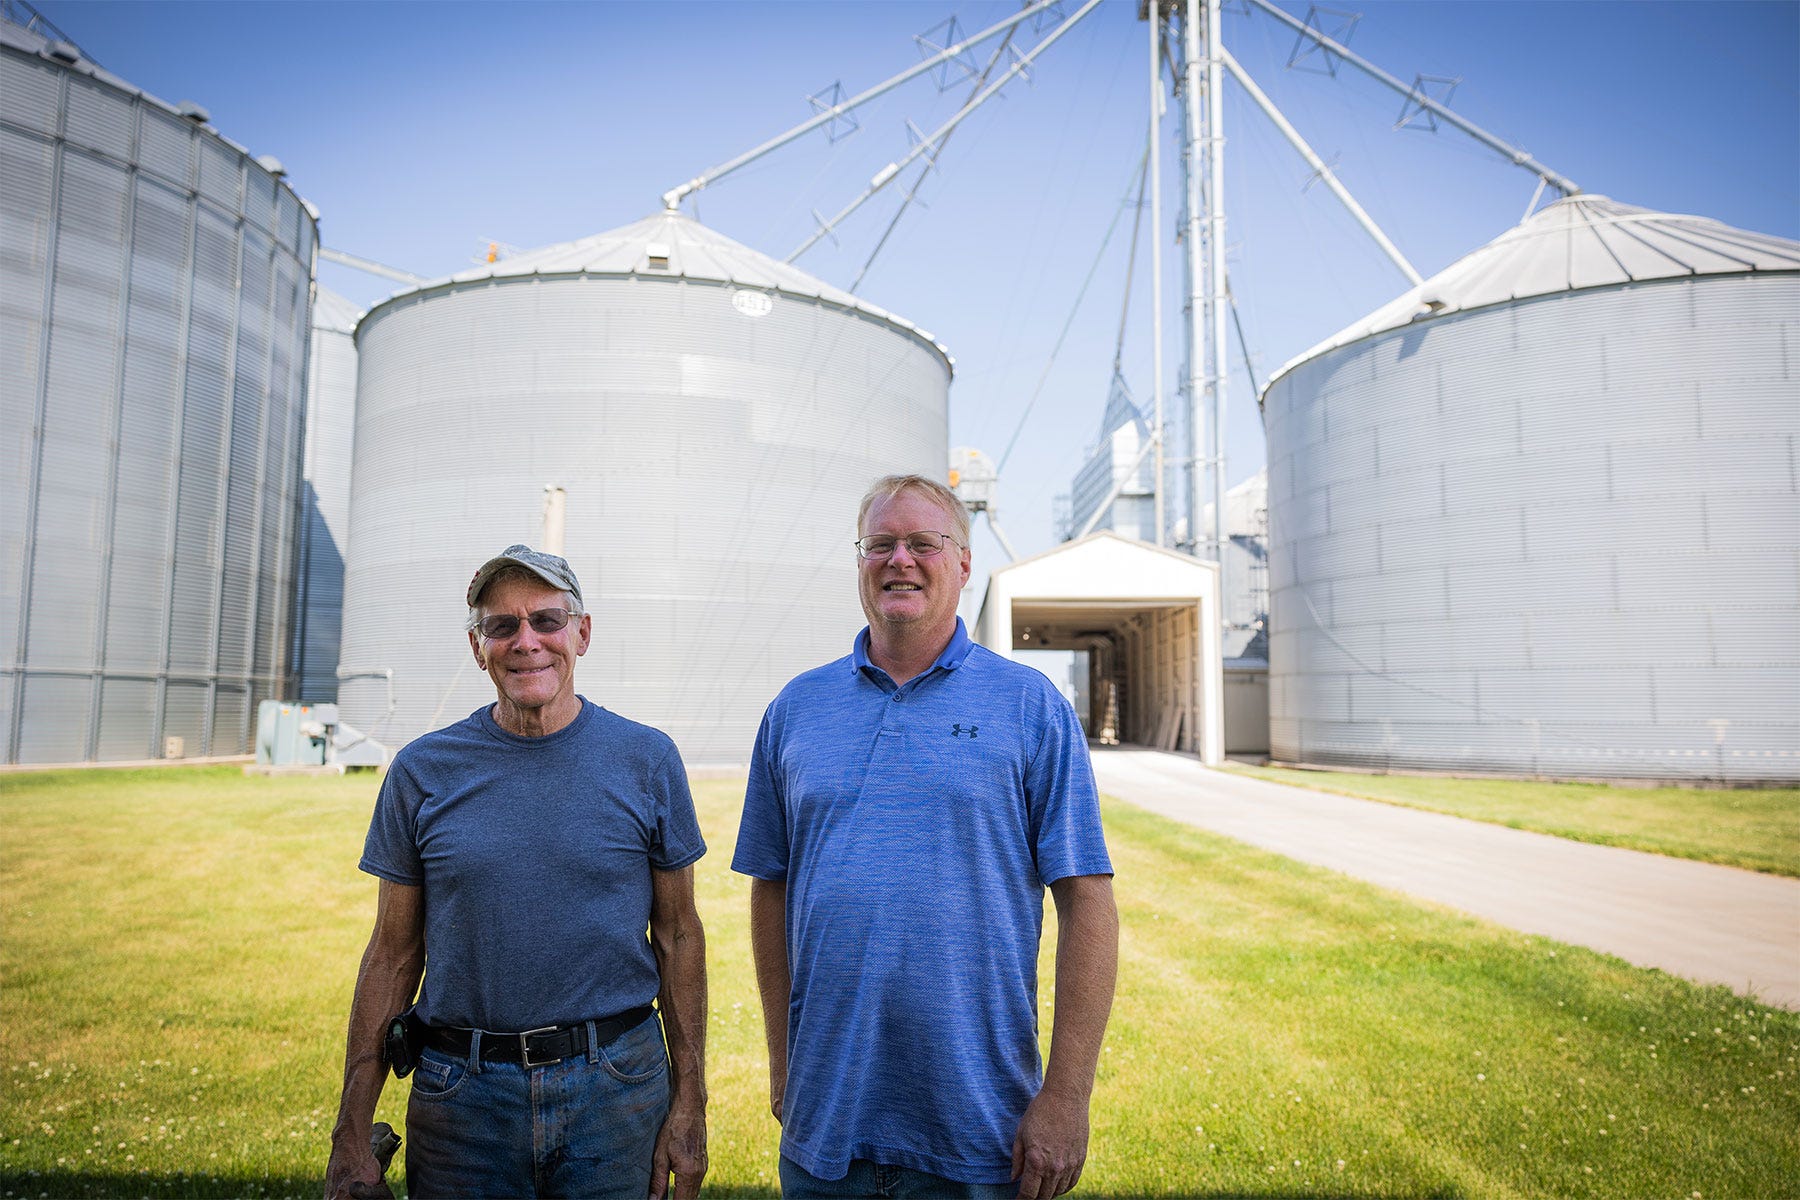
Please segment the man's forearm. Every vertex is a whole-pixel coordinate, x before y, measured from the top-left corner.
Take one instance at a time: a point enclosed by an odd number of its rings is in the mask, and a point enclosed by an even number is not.
[[[381,1054],[387,1024],[409,1004],[417,989],[423,967],[422,947],[416,954],[393,955],[391,946],[383,946],[380,927],[365,953],[351,1007],[343,1089],[337,1118],[332,1130],[325,1185],[326,1198],[391,1195],[383,1180],[383,1166],[370,1149],[373,1116],[389,1070]]]
[[[1062,879],[1052,886],[1058,917],[1056,995],[1050,1055],[1045,1074],[1045,1090],[1085,1102],[1092,1090],[1116,983],[1118,943],[1118,918],[1109,876],[1081,876]]]
[[[669,1112],[657,1136],[651,1169],[650,1197],[661,1200],[674,1177],[674,1196],[688,1200],[696,1196],[707,1169],[705,1043],[708,1004],[704,934],[694,897],[694,870],[691,866],[671,871],[652,871],[651,940],[660,973],[659,1002],[670,1063]]]
[[[383,882],[375,930],[361,960],[348,1023],[343,1089],[333,1140],[351,1138],[352,1144],[366,1145],[377,1102],[385,1084],[388,1068],[381,1055],[387,1024],[410,1005],[423,975],[424,951],[417,890]]]
[[[751,924],[752,946],[770,1065],[772,1102],[784,1093],[787,1065],[787,1032],[791,985],[785,924],[786,881],[753,879],[751,886]]]
[[[353,999],[347,1039],[343,1092],[333,1138],[354,1135],[365,1140],[389,1069],[381,1056],[386,1028],[392,1017],[405,1009],[417,984],[416,975],[410,992],[399,979],[391,976],[383,983],[377,983],[366,970]]]
[[[672,1105],[692,1104],[704,1108],[707,1098],[705,1079],[705,1045],[708,1004],[704,932],[696,913],[689,919],[677,920],[656,945],[661,976],[659,1001],[671,1067]]]

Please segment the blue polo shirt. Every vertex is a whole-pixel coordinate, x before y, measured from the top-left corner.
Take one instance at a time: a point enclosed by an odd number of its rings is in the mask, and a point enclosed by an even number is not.
[[[858,635],[852,655],[794,678],[767,709],[754,750],[733,870],[786,884],[786,935],[792,980],[781,1152],[821,1179],[843,1178],[853,1158],[907,1166],[970,1183],[1006,1183],[1018,1121],[1041,1086],[1036,983],[1045,886],[1061,878],[1111,873],[1084,734],[1071,707],[1043,674],[974,645],[959,618],[952,641],[930,669],[899,687],[867,657],[868,630]]]

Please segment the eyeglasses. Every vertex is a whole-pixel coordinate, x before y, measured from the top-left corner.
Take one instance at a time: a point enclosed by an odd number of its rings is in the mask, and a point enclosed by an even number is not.
[[[523,622],[519,616],[508,614],[486,616],[475,624],[474,629],[484,638],[490,640],[507,640],[517,635]],[[523,621],[529,624],[533,631],[542,635],[553,634],[565,628],[575,613],[563,608],[550,608],[530,613]]]
[[[942,552],[947,544],[954,544],[961,548],[961,544],[948,534],[934,531],[916,531],[901,537],[890,535],[871,535],[860,538],[855,543],[860,556],[865,559],[883,559],[891,556],[900,545],[904,545],[910,557],[917,559],[932,557]]]

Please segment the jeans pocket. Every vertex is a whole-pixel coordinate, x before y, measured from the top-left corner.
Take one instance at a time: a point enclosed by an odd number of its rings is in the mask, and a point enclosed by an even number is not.
[[[460,1059],[452,1059],[427,1051],[421,1055],[412,1077],[411,1098],[425,1101],[442,1100],[453,1096],[468,1077],[467,1063]]]
[[[603,1048],[600,1053],[602,1064],[610,1075],[623,1082],[634,1083],[650,1079],[667,1069],[667,1058],[659,1020],[653,1015]]]

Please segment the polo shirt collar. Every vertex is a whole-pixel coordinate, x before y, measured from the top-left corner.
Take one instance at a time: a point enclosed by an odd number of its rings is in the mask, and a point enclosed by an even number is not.
[[[957,669],[966,659],[975,645],[968,634],[962,618],[957,616],[952,638],[927,673],[940,669],[948,671]],[[851,657],[853,672],[880,670],[868,657],[869,629],[866,625],[855,638]]]

